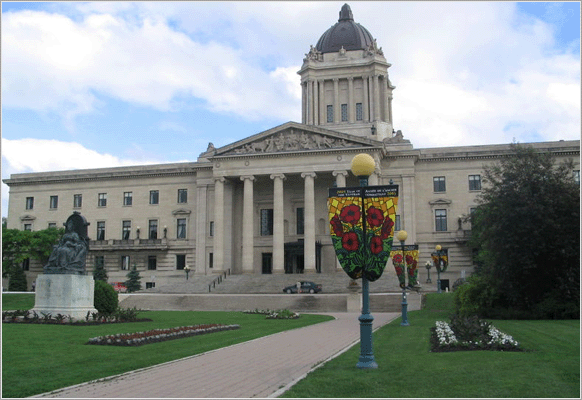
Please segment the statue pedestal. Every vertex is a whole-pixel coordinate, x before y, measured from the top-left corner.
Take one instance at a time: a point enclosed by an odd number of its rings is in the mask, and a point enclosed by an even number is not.
[[[42,316],[42,313],[49,313],[54,317],[58,314],[69,316],[76,320],[84,320],[88,312],[97,313],[97,311],[94,307],[94,281],[92,276],[88,275],[58,274],[47,274],[43,275],[39,275],[36,280],[35,299],[35,307],[31,310]]]

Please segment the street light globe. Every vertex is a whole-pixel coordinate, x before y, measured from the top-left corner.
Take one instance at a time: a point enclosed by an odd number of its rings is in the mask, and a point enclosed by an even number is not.
[[[442,248],[442,246],[440,245],[436,245],[435,248],[436,251],[440,251]]]
[[[375,163],[374,159],[370,155],[363,153],[357,155],[352,159],[351,166],[351,170],[355,176],[370,176],[374,172],[375,168]]]
[[[184,268],[184,270],[189,271],[190,269],[190,268],[187,264]]]
[[[401,242],[405,242],[408,236],[406,231],[404,230],[400,230],[397,234],[396,236],[399,241]]]

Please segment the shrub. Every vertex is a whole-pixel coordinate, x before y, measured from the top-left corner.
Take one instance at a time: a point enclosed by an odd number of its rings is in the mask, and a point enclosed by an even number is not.
[[[19,292],[28,290],[27,283],[27,279],[24,271],[20,265],[14,265],[10,271],[10,276],[8,286],[8,291],[15,291]]]
[[[111,285],[100,280],[95,280],[94,301],[94,306],[100,313],[104,314],[109,315],[115,312],[118,306],[118,294]]]
[[[461,316],[468,316],[475,315],[484,316],[486,310],[491,308],[496,299],[494,290],[482,277],[475,275],[471,275],[464,284],[459,285],[453,293],[453,298],[455,309],[455,313]]]

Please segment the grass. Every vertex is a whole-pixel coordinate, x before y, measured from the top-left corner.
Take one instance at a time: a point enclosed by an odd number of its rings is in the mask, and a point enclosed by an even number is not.
[[[239,312],[152,311],[140,313],[140,317],[151,318],[152,322],[109,324],[94,326],[83,326],[24,324],[2,324],[2,397],[25,397],[80,383],[166,362],[254,339],[259,337],[332,319],[328,316],[304,315],[299,319],[281,320],[267,320],[264,315],[246,314]],[[102,335],[142,331],[203,323],[239,324],[240,329],[134,347],[102,346],[84,345],[89,338]],[[3,294],[3,309],[23,309],[32,308],[15,304],[25,304],[25,300]]]
[[[428,296],[426,306],[423,310],[410,312],[408,318],[410,326],[402,328],[400,318],[385,326],[374,333],[373,342],[374,355],[379,368],[375,370],[360,370],[356,368],[360,350],[358,345],[314,371],[280,397],[365,398],[392,398],[461,397],[465,398],[514,397],[580,398],[580,320],[534,321],[494,320],[490,322],[501,331],[513,336],[526,351],[521,352],[467,351],[444,353],[430,353],[429,330],[437,320],[448,321],[451,313],[452,294],[433,294]]]
[[[35,293],[18,294],[14,293],[2,293],[2,310],[24,310],[33,309],[35,302]]]

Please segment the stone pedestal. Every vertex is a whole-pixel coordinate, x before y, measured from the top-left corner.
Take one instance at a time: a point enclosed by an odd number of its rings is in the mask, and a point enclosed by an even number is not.
[[[42,315],[41,313],[49,313],[54,317],[58,314],[69,316],[76,320],[84,320],[88,312],[95,313],[98,311],[94,308],[94,281],[92,276],[86,275],[60,274],[46,274],[44,275],[39,275],[36,280],[35,299],[35,305],[33,309],[37,314]]]

